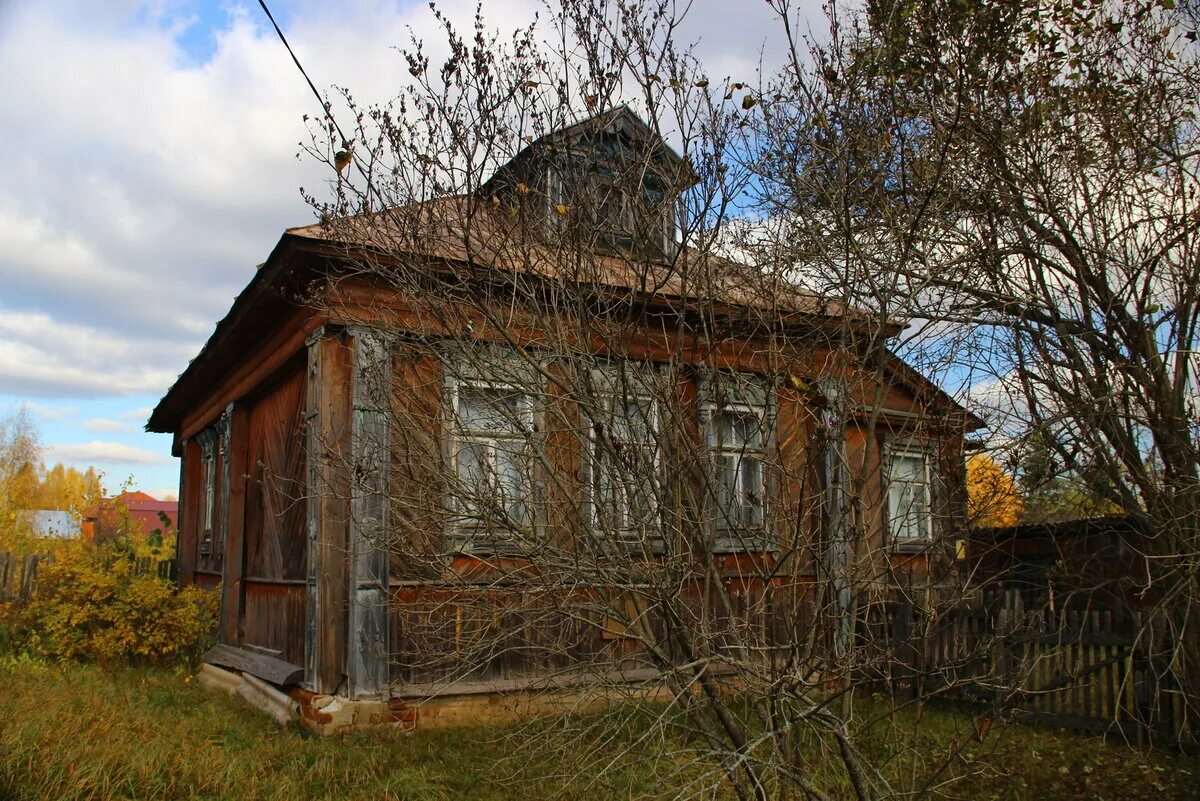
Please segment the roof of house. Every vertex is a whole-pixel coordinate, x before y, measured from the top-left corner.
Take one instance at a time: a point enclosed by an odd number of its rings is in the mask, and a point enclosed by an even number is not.
[[[774,314],[796,314],[828,319],[869,318],[838,300],[819,296],[779,276],[769,276],[749,266],[709,253],[683,247],[674,259],[639,259],[602,253],[589,253],[582,259],[576,249],[566,250],[547,243],[539,233],[526,227],[522,218],[509,216],[506,207],[493,205],[489,198],[456,196],[330,222],[287,229],[286,234],[315,242],[366,249],[425,264],[432,259],[460,277],[478,276],[482,270],[494,275],[526,276],[592,286],[596,289],[650,295],[662,301],[714,301],[723,305],[768,310]]]
[[[600,112],[559,129],[547,133],[529,142],[508,162],[500,167],[481,187],[481,194],[488,194],[505,176],[506,168],[533,153],[556,151],[569,144],[605,133],[622,134],[626,139],[646,144],[656,162],[679,179],[681,184],[691,183],[694,179],[694,172],[689,161],[679,154],[649,125],[627,105],[623,104]]]
[[[870,314],[808,291],[781,275],[768,275],[750,266],[706,252],[683,247],[670,259],[639,259],[591,252],[581,258],[578,249],[556,248],[526,224],[526,218],[493,197],[457,195],[377,212],[357,215],[326,223],[287,228],[265,263],[254,274],[199,353],[157,405],[146,426],[151,431],[172,432],[179,409],[170,409],[185,384],[203,370],[236,325],[243,327],[248,310],[272,294],[272,287],[288,277],[292,253],[305,252],[331,258],[371,253],[427,271],[471,279],[558,282],[587,286],[601,296],[647,298],[667,307],[718,308],[776,322],[821,326],[873,322]],[[649,127],[626,108],[620,107],[534,141],[530,148],[589,125]],[[927,396],[940,398],[962,411],[937,385],[894,358],[891,377]],[[982,427],[981,420],[968,414],[969,426]],[[682,160],[667,147],[669,157]],[[888,324],[889,334],[899,327]]]
[[[179,503],[175,501],[160,500],[141,491],[126,491],[112,498],[106,498],[89,508],[83,515],[86,520],[97,521],[102,518],[109,519],[118,505],[124,506],[132,520],[136,522],[144,532],[158,527],[166,531],[175,530]],[[163,524],[159,514],[167,516],[169,523]]]

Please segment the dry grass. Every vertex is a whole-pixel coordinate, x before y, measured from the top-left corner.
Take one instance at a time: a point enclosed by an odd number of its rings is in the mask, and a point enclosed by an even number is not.
[[[599,716],[569,727],[553,722],[522,729],[464,729],[423,732],[415,736],[365,734],[322,739],[279,727],[235,700],[196,685],[182,672],[128,669],[110,672],[87,666],[50,666],[29,660],[0,658],[4,702],[0,725],[0,799],[179,799],[439,799],[576,798],[587,799],[664,798],[673,796],[690,771],[688,743],[647,742],[640,756],[598,776],[600,744],[632,743],[638,735],[636,715]],[[1012,726],[995,728],[984,742],[970,744],[953,771],[962,778],[941,788],[946,797],[981,799],[1136,798],[1196,798],[1195,761],[1106,744],[1100,740]],[[891,776],[909,787],[942,780],[928,771],[949,740],[971,725],[970,717],[944,712],[927,712],[919,727],[910,712],[873,731],[867,742],[872,758]],[[819,748],[813,747],[814,765],[820,761]]]

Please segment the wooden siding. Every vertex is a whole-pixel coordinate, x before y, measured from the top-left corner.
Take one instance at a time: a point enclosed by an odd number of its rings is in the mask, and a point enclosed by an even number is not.
[[[183,437],[181,563],[187,583],[213,587],[225,576],[222,641],[252,645],[304,666],[309,687],[320,692],[376,692],[383,680],[362,658],[373,650],[391,654],[391,681],[440,681],[462,666],[465,648],[496,626],[514,633],[494,658],[484,659],[478,677],[512,677],[602,657],[628,668],[638,662],[619,636],[605,636],[605,626],[556,622],[548,608],[519,609],[491,598],[446,599],[445,571],[477,570],[478,560],[463,557],[446,566],[444,479],[446,464],[442,367],[436,357],[412,344],[394,347],[390,357],[391,410],[366,402],[359,392],[363,327],[334,325],[312,331],[316,316],[301,313],[261,343],[183,417],[181,437],[194,435],[213,422],[221,402],[230,402],[228,460],[217,459],[217,516],[227,533],[212,554],[200,554],[197,540],[204,499],[197,441]],[[699,373],[713,367],[754,374],[774,386],[773,468],[768,480],[767,522],[778,548],[768,553],[732,554],[721,562],[730,577],[768,561],[785,560],[778,574],[797,586],[811,582],[823,547],[825,507],[817,466],[822,459],[815,437],[821,412],[820,394],[805,387],[820,377],[845,374],[848,354],[819,347],[728,338],[709,344],[677,329],[678,318],[652,315],[643,328],[588,343],[595,353],[672,363],[678,370],[671,430],[663,432],[668,528],[697,543],[704,524],[706,465],[701,444]],[[900,572],[927,569],[927,556],[894,553],[886,547],[880,436],[909,427],[925,408],[907,388],[892,386],[882,393],[886,408],[875,430],[851,423],[846,451],[861,488],[856,546],[872,550],[879,583],[901,584]],[[540,431],[552,480],[540,505],[547,538],[568,542],[582,522],[586,433],[571,402],[549,387]],[[345,312],[346,321],[376,320],[434,336],[471,329],[476,340],[498,341],[483,319],[467,311],[439,320],[411,313],[399,299],[359,286]],[[372,566],[359,523],[379,512],[388,543],[386,571]],[[391,457],[366,480],[358,471],[363,458],[362,432],[369,429],[390,442]],[[545,325],[565,325],[515,312],[518,340],[537,345]],[[961,460],[961,431],[936,432],[945,466]],[[767,628],[793,625],[802,614],[787,601]],[[864,378],[850,395],[862,404],[879,396]],[[374,511],[369,498],[379,480],[388,488],[382,510]],[[937,501],[950,516],[956,501],[947,495]],[[303,357],[296,339],[311,331]],[[375,644],[364,650],[362,632]],[[383,609],[377,595],[391,595]],[[367,610],[386,612],[383,621]]]
[[[255,402],[250,413],[246,537],[246,575],[257,580],[304,580],[307,558],[305,530],[304,433],[304,377],[303,362],[293,364],[281,379]]]
[[[292,361],[253,402],[249,410],[245,526],[245,577],[243,581],[243,613],[240,643],[278,654],[281,659],[299,665],[304,659],[305,600],[304,582],[307,566],[307,541],[305,529],[304,424],[304,360]]]
[[[306,622],[305,589],[303,581],[262,581],[247,577],[246,583],[243,644],[277,652],[280,659],[293,664],[302,665],[304,661],[304,634]]]

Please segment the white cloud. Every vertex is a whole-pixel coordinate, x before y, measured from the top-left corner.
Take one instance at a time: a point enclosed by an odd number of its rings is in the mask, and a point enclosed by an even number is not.
[[[114,433],[129,432],[134,430],[133,426],[128,423],[117,420],[102,418],[92,418],[83,423],[84,428],[90,431],[104,433]]]
[[[297,187],[319,191],[328,170],[293,157],[306,132],[301,116],[318,110],[308,88],[254,4],[230,5],[210,56],[199,62],[179,44],[188,7],[156,2],[75,2],[6,4],[0,0],[0,73],[15,91],[0,92],[0,126],[12,148],[0,162],[0,270],[0,392],[41,397],[92,397],[162,392],[184,368],[286,226],[312,221]],[[425,4],[390,4],[367,0],[330,4],[301,0],[288,14],[287,35],[318,87],[349,86],[361,103],[393,98],[407,72],[394,47],[414,35],[432,44],[444,40]],[[762,2],[733,10],[720,0],[696,0],[682,35],[701,40],[697,51],[713,76],[752,80],[762,43],[778,44],[779,28]],[[485,23],[508,31],[529,21],[541,6],[536,0],[488,0],[484,5]],[[443,9],[469,33],[475,0],[448,0]],[[802,15],[813,19],[818,3],[800,3]],[[436,65],[439,47],[429,48]]]
[[[55,422],[69,420],[78,415],[79,409],[73,406],[57,406],[26,401],[21,404],[44,422]]]
[[[144,422],[148,419],[154,408],[147,406],[143,406],[123,412],[117,415],[117,419],[138,422]]]
[[[168,457],[161,453],[118,443],[95,440],[85,443],[51,445],[46,448],[47,462],[64,462],[105,465],[156,465],[168,463]]]
[[[186,361],[190,348],[184,343],[123,335],[58,320],[45,313],[1,311],[0,316],[0,391],[29,396],[82,395],[124,395],[138,393],[161,393],[174,379],[175,373],[168,365]]]

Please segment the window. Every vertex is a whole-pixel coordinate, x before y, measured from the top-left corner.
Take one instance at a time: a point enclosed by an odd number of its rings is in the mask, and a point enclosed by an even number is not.
[[[500,527],[527,526],[531,521],[529,499],[531,486],[530,465],[526,444],[526,433],[531,428],[530,407],[527,396],[513,388],[464,384],[457,387],[454,398],[454,452],[457,486],[454,494],[461,525],[465,527]]]
[[[889,529],[894,543],[907,543],[927,541],[932,533],[931,485],[929,461],[926,453],[919,449],[910,447],[901,447],[892,449],[887,462],[887,489]]]
[[[718,530],[756,529],[762,526],[764,519],[764,415],[762,408],[739,406],[710,409],[707,426],[707,442],[713,459],[717,524]]]
[[[201,468],[202,494],[199,546],[199,554],[206,555],[213,553],[216,539],[217,465],[217,452],[220,440],[212,429],[201,435]]]
[[[653,401],[648,398],[613,395],[604,395],[601,399],[597,423],[593,428],[592,445],[591,497],[595,523],[599,530],[623,534],[656,528],[655,482],[657,478],[658,456],[656,438],[657,423]]]

